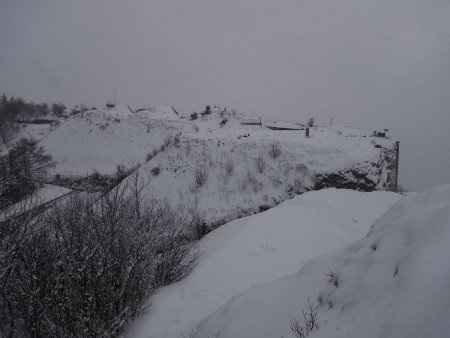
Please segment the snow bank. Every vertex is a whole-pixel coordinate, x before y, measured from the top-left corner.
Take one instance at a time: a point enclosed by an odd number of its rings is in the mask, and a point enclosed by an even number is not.
[[[450,270],[447,265],[450,260],[450,184],[430,189],[418,195],[409,195],[396,204],[374,224],[368,236],[344,249],[308,262],[298,273],[271,283],[255,287],[233,299],[201,324],[196,337],[211,337],[218,333],[220,337],[292,337],[289,320],[294,317],[301,319],[301,310],[307,308],[307,298],[316,303],[321,303],[318,313],[320,328],[308,337],[450,337],[450,322],[447,317],[450,310],[449,286],[450,282]],[[325,273],[333,271],[337,278],[337,286],[329,285]]]
[[[245,218],[226,224],[209,234],[200,241],[200,248],[203,253],[198,265],[188,277],[178,283],[160,289],[151,300],[150,312],[132,325],[124,337],[181,337],[181,333],[188,336],[201,319],[215,311],[228,300],[256,283],[268,282],[298,270],[309,259],[345,245],[364,236],[373,222],[390,206],[401,197],[397,194],[386,192],[365,193],[347,190],[326,189],[321,191],[306,193],[263,213]],[[233,313],[231,319],[241,314]],[[244,334],[232,337],[248,337]]]

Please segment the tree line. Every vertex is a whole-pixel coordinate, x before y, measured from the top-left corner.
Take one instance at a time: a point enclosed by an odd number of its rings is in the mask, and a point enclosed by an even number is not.
[[[68,107],[64,104],[60,102],[50,104],[46,103],[35,103],[31,101],[28,102],[19,97],[15,98],[14,96],[9,97],[4,93],[0,96],[0,138],[5,144],[9,141],[17,130],[17,123],[43,121],[42,117],[52,115],[56,117],[62,117],[68,114],[72,115],[81,112],[88,110],[87,106],[83,104],[75,106],[68,111]],[[47,122],[51,122],[48,119]]]

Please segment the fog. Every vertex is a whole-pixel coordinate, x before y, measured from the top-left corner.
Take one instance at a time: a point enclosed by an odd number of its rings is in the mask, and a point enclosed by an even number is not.
[[[328,125],[332,116],[334,125],[361,127],[368,130],[389,128],[391,137],[400,140],[400,183],[409,189],[420,191],[427,187],[450,182],[450,0],[281,0],[176,0],[126,1],[112,0],[50,1],[0,0],[0,92],[30,100],[101,106],[117,91],[117,102],[134,107],[172,105],[184,113],[200,109],[207,104],[234,107],[239,111],[259,114],[265,118],[302,121],[314,117],[319,124]]]

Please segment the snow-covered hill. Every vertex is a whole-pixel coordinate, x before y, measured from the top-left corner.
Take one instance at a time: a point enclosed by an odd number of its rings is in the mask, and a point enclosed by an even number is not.
[[[123,336],[128,337],[190,337],[190,333],[203,318],[209,315],[230,299],[241,299],[237,295],[255,284],[268,282],[296,271],[309,259],[341,247],[364,236],[375,221],[388,208],[400,199],[400,195],[389,192],[378,192],[366,193],[347,190],[326,189],[315,192],[309,192],[281,204],[271,210],[226,224],[204,237],[200,242],[201,257],[198,265],[191,274],[182,281],[158,290],[150,301],[151,305],[148,314],[139,319]],[[222,329],[206,322],[202,333],[206,332],[205,337]],[[229,317],[223,318],[224,323],[240,316],[240,312],[232,312]],[[249,336],[245,330],[242,334],[232,334],[228,337],[260,337],[256,334]],[[217,315],[227,316],[227,308]],[[250,309],[254,314],[258,314],[257,309]],[[270,337],[281,337],[281,333]],[[289,315],[286,324],[289,329]],[[269,312],[271,304],[267,304]],[[247,313],[250,318],[253,313]]]
[[[179,127],[175,121],[179,118],[167,108],[153,109],[144,109],[134,114],[127,106],[101,110],[93,110],[78,114],[69,118],[39,143],[57,162],[54,172],[59,174],[76,176],[90,174],[95,171],[105,174],[112,174],[121,163],[127,166],[145,162],[148,154],[160,148],[164,142],[165,138],[178,132]]]
[[[394,175],[393,158],[393,143],[390,139],[372,137],[367,132],[354,128],[313,127],[308,138],[300,124],[271,121],[267,124],[258,117],[215,108],[208,113],[199,114],[197,119],[179,115],[172,107],[138,109],[135,113],[128,107],[117,107],[109,109],[88,111],[71,117],[39,143],[57,162],[53,173],[65,176],[83,176],[97,171],[101,174],[113,174],[120,163],[128,167],[140,164],[139,173],[146,185],[146,192],[159,198],[166,198],[174,205],[182,205],[185,209],[198,213],[205,224],[210,229],[234,219],[264,210],[307,190],[328,187],[342,187],[368,191],[391,189]],[[299,130],[270,130],[272,126],[293,127]]]
[[[418,195],[412,194],[404,198],[377,221],[366,237],[342,250],[311,260],[297,273],[270,283],[256,286],[232,299],[218,311],[203,321],[195,337],[283,337],[292,337],[290,330],[290,319],[297,318],[303,323],[302,310],[308,308],[308,299],[318,305],[319,328],[311,333],[308,337],[390,337],[394,338],[450,337],[450,322],[447,317],[450,310],[449,288],[450,272],[448,265],[450,258],[450,184],[430,189]],[[330,270],[334,277],[330,280]]]
[[[147,192],[161,198],[166,198],[174,204],[183,204],[186,208],[198,211],[205,222],[212,227],[243,216],[264,210],[300,193],[317,188],[339,186],[338,180],[332,181],[329,176],[331,174],[339,176],[345,187],[363,190],[390,190],[392,182],[393,174],[392,158],[392,140],[371,137],[367,132],[354,128],[335,128],[321,127],[311,128],[310,137],[305,137],[305,130],[291,130],[277,131],[271,130],[262,125],[243,124],[249,121],[247,116],[223,112],[213,113],[195,121],[180,120],[180,134],[172,141],[171,146],[138,169],[140,174],[147,182]]]

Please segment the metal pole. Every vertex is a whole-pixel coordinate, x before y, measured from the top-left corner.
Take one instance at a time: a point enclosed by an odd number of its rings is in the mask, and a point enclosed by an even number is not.
[[[398,179],[399,161],[399,141],[396,141],[395,146],[396,155],[395,164],[395,192],[398,192]]]

